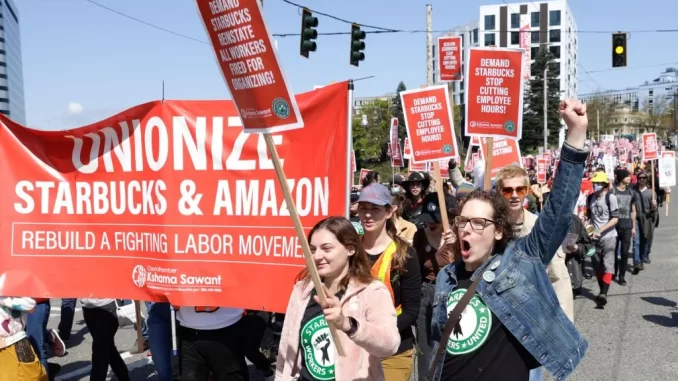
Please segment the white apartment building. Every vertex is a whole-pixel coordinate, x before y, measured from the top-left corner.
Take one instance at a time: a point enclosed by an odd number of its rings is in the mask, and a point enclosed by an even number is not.
[[[439,83],[438,56],[438,49],[437,38],[445,36],[461,36],[462,52],[461,50],[462,73],[465,73],[465,65],[468,52],[471,47],[479,46],[480,41],[479,34],[479,24],[477,20],[469,23],[456,27],[445,33],[441,34],[434,39],[433,44],[433,75],[434,83]],[[460,81],[454,81],[453,84],[454,88],[453,95],[455,104],[459,105],[464,104],[464,100],[466,84],[466,79],[465,77]]]
[[[26,125],[23,72],[18,9],[12,0],[0,0],[0,112],[19,124]]]
[[[560,81],[560,93],[561,99],[568,97],[577,97],[577,60],[578,40],[576,32],[577,28],[574,18],[566,0],[540,1],[534,1],[519,3],[508,3],[480,6],[480,46],[515,47],[520,47],[520,32],[523,27],[530,33],[530,57],[536,57],[541,48],[548,49],[553,53],[560,65],[559,77]]]

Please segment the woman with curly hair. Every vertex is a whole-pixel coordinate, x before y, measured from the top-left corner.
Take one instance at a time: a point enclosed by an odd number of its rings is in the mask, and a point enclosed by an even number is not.
[[[433,357],[430,378],[434,380],[475,380],[528,381],[530,370],[543,365],[558,380],[565,379],[577,366],[586,352],[588,345],[561,308],[546,271],[547,266],[566,237],[578,195],[588,151],[584,146],[588,124],[584,105],[576,101],[565,100],[560,104],[560,113],[568,127],[568,138],[561,151],[561,157],[549,199],[534,227],[528,235],[514,240],[508,202],[501,194],[480,190],[472,191],[459,207],[460,213],[454,220],[454,229],[458,238],[452,246],[455,261],[442,269],[437,276],[432,324]],[[448,322],[448,316],[458,303],[468,303],[458,316],[458,320]],[[468,289],[475,290],[461,301]]]

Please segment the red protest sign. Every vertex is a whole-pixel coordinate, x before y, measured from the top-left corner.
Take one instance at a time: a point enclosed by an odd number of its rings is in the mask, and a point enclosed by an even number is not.
[[[522,162],[518,141],[513,139],[501,138],[494,138],[493,141],[491,179],[495,178],[499,170],[504,166],[514,164],[520,166]],[[482,138],[481,150],[482,156],[485,157],[485,150],[487,146],[487,139]]]
[[[480,144],[480,138],[477,136],[472,136],[470,142],[470,146],[479,146]]]
[[[409,162],[409,166],[408,171],[411,172],[427,172],[428,170],[428,163],[426,162],[419,163],[415,163],[410,160]]]
[[[404,166],[404,159],[402,155],[401,147],[399,143],[398,144],[397,142],[395,146],[391,144],[388,146],[390,146],[391,158],[391,164],[393,168],[400,168]]]
[[[466,70],[467,87],[465,96],[466,108],[466,135],[474,135],[488,137],[506,137],[519,140],[522,136],[522,126],[524,82],[521,77],[524,51],[520,49],[504,48],[470,48]]]
[[[646,133],[641,135],[642,137],[642,162],[653,160],[657,160],[659,158],[658,143],[657,145],[656,133]]]
[[[404,140],[404,150],[403,154],[404,158],[409,159],[410,159],[411,155],[411,147],[410,142],[408,137],[407,136]]]
[[[354,150],[351,150],[351,172],[354,173],[357,171],[357,167],[356,163],[355,152]]]
[[[0,115],[0,157],[4,164],[14,160],[22,164],[0,166],[0,234],[7,239],[0,241],[0,295],[23,295],[48,298],[81,297],[165,301],[182,306],[226,306],[284,312],[297,276],[306,263],[271,159],[264,149],[264,136],[243,131],[242,122],[232,101],[178,101],[151,102],[127,109],[103,121],[65,131],[40,131],[21,126]],[[348,129],[348,93],[346,81],[297,96],[307,127],[270,136],[284,165],[290,190],[305,231],[329,216],[343,215],[347,206],[349,134]],[[55,269],[68,269],[70,276],[54,276]]]
[[[266,132],[270,133],[302,128],[304,124],[295,98],[287,84],[264,20],[259,0],[220,1],[206,0],[196,0],[199,13],[215,53],[215,57],[243,123],[244,130],[251,132]]]
[[[412,155],[409,160],[417,163],[448,159],[458,156],[457,144],[454,138],[454,129],[448,91],[446,85],[404,91],[400,93],[402,103],[405,116],[406,129],[412,149]]]
[[[390,135],[390,145],[394,147],[398,144],[399,141],[398,136],[398,119],[396,118],[392,118],[391,120]]]
[[[540,156],[537,159],[537,182],[540,184],[545,184],[547,180],[547,169],[549,164],[547,160],[547,159],[544,158]]]
[[[459,35],[452,37],[438,37],[438,70],[440,81],[460,81],[463,79],[461,66],[462,62],[461,55],[462,43],[462,39]]]

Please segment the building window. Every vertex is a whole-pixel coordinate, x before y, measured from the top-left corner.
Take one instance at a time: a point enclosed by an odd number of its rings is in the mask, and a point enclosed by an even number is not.
[[[495,30],[495,15],[486,15],[484,19],[484,29],[487,30]]]
[[[561,51],[560,46],[550,46],[549,49],[549,51],[553,54],[556,59],[559,59],[561,56]]]
[[[539,27],[540,25],[540,17],[539,12],[532,12],[531,15],[531,26],[534,27]]]
[[[554,43],[562,41],[561,40],[561,33],[560,29],[552,29],[554,30],[550,30],[549,33],[550,39],[549,37],[550,42]]]
[[[519,32],[511,32],[511,44],[519,44],[520,42],[520,37]]]
[[[520,14],[516,13],[512,13],[511,16],[511,28],[520,28]]]
[[[495,40],[495,34],[493,33],[486,33],[484,37],[484,46],[492,46],[496,45]]]
[[[473,30],[473,44],[478,44],[479,40],[479,29],[477,28]]]
[[[536,59],[539,53],[539,47],[531,47],[531,59]]]
[[[549,25],[552,26],[557,26],[561,25],[561,11],[559,10],[553,10],[549,12]]]
[[[534,31],[532,32],[531,33],[531,43],[539,43],[540,41],[540,32],[538,31]]]

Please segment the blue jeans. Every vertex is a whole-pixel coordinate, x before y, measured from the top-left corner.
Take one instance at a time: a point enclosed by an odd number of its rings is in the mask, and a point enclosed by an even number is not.
[[[635,234],[633,238],[633,262],[634,266],[640,265],[641,263],[640,250],[640,227],[636,225],[636,229]]]
[[[47,325],[49,318],[51,305],[49,300],[44,302],[38,303],[33,311],[27,315],[26,332],[29,339],[32,344],[41,364],[44,368],[46,373],[48,370],[48,359],[46,347],[46,343],[47,339],[46,334]]]
[[[529,377],[529,381],[542,381],[543,377],[543,369],[544,368],[540,367],[538,368],[537,368],[530,370]]]
[[[161,303],[145,302],[148,313],[147,323],[148,325],[148,342],[152,357],[159,381],[173,381],[172,366],[172,347],[171,320],[170,307],[168,303]]]
[[[146,319],[142,319],[141,323],[142,331],[142,339],[144,340],[148,340],[149,333]],[[132,300],[126,300],[126,299],[121,301],[122,305],[128,305],[133,303]],[[135,324],[134,323],[134,327],[135,331],[137,329],[137,325]]]
[[[74,318],[77,299],[62,299],[61,306],[61,317],[60,322],[58,326],[58,333],[61,338],[64,342],[69,341],[73,325]]]

